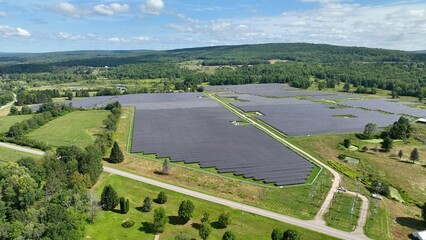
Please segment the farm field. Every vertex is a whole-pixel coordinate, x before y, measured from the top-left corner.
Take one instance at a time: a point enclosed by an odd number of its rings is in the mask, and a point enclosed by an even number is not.
[[[4,116],[0,117],[0,133],[7,132],[11,126],[17,123],[30,118],[33,116],[31,115],[18,115],[14,116]]]
[[[28,157],[39,158],[40,156],[35,155],[28,153],[23,152],[12,149],[1,147],[0,148],[0,162],[4,162],[15,161],[19,160],[21,158]]]
[[[80,147],[84,147],[92,143],[95,137],[95,135],[103,125],[103,121],[110,112],[103,110],[92,110],[88,111],[75,111],[58,118],[27,134],[28,138],[47,143],[49,145],[56,147],[65,145],[69,146],[76,145]]]
[[[138,174],[198,191],[260,207],[277,212],[303,219],[312,219],[318,211],[331,184],[331,177],[327,172],[322,171],[314,185],[292,186],[282,188],[272,187],[268,185],[263,185],[253,184],[248,181],[241,181],[237,179],[225,177],[202,170],[188,168],[183,164],[172,164],[172,174],[166,176],[155,173],[160,171],[163,161],[142,155],[125,153],[125,161],[120,164],[113,164],[104,163],[116,168]],[[117,131],[116,137],[121,149],[125,149],[129,150],[131,145],[131,134],[133,114],[134,108],[124,107],[122,115]],[[309,197],[314,188],[318,189],[316,198],[313,199]]]
[[[169,219],[166,225],[164,233],[160,234],[160,239],[173,240],[176,235],[181,232],[198,239],[198,232],[197,227],[204,212],[209,213],[213,228],[209,239],[220,239],[225,231],[230,230],[234,232],[239,239],[270,239],[270,234],[274,228],[279,228],[283,230],[289,229],[293,229],[299,232],[302,239],[335,239],[335,238],[272,220],[249,213],[231,209],[227,207],[212,203],[169,191],[164,190],[168,196],[168,200],[163,206],[153,202],[153,209],[164,206]],[[154,234],[149,232],[149,225],[153,220],[153,211],[146,213],[141,212],[137,208],[142,206],[144,197],[156,198],[158,194],[163,189],[114,175],[103,174],[102,178],[94,188],[99,197],[104,185],[110,184],[115,188],[119,195],[129,199],[130,203],[130,211],[126,214],[121,214],[114,211],[103,212],[96,219],[94,224],[88,225],[86,232],[86,238],[97,239],[119,239],[124,236],[130,239],[154,239]],[[188,223],[182,224],[177,216],[178,205],[184,200],[191,200],[195,206],[193,217]],[[220,213],[226,211],[231,212],[233,219],[231,225],[224,229],[217,228],[217,219]],[[130,228],[123,228],[121,225],[124,220],[136,222],[134,226]],[[105,231],[105,229],[114,229],[114,231]]]

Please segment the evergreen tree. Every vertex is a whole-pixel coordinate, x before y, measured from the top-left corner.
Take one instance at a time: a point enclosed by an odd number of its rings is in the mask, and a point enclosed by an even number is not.
[[[350,139],[344,139],[343,144],[343,145],[345,148],[349,148],[351,146],[351,142]]]
[[[381,147],[385,152],[389,152],[392,149],[393,145],[393,141],[390,137],[386,136],[381,143]]]
[[[151,198],[147,197],[146,197],[143,202],[142,211],[145,212],[150,212],[152,209],[152,202]]]
[[[108,186],[105,186],[101,195],[101,204],[103,209],[106,210],[111,210],[115,208],[118,204],[119,203],[119,199],[117,193],[113,188],[111,185],[106,185]]]
[[[113,149],[112,147],[111,153],[109,158],[109,162],[112,163],[121,163],[124,159],[124,157],[122,152],[117,142],[114,142]]]
[[[414,161],[413,162],[414,164],[414,162],[419,160],[419,153],[417,148],[414,148],[411,153],[410,156],[410,160]]]

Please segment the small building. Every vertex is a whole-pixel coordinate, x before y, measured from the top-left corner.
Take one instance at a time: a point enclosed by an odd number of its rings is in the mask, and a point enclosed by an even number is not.
[[[412,233],[412,235],[415,239],[422,240],[426,240],[426,230],[422,231]]]

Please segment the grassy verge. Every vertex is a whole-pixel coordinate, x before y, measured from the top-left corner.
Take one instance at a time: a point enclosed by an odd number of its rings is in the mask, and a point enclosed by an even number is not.
[[[29,153],[19,151],[12,149],[1,147],[0,148],[0,162],[5,162],[16,161],[20,159],[20,158],[27,157],[39,158],[41,156],[31,154]]]
[[[385,201],[374,200],[373,199],[369,205],[369,215],[365,227],[365,231],[367,236],[373,239],[381,239],[385,240],[392,239],[390,228],[389,211],[386,206]],[[375,205],[376,201],[378,201],[377,209],[374,214]]]
[[[332,201],[331,206],[328,212],[324,216],[324,220],[326,221],[327,225],[337,229],[350,232],[354,230],[357,225],[358,220],[360,211],[361,201],[360,199],[357,199],[355,205],[353,204],[354,196],[342,193],[337,193],[334,197]]]
[[[165,191],[168,196],[168,202],[162,205],[153,202],[153,210],[163,205],[169,218],[165,228],[164,233],[160,234],[160,239],[173,240],[174,236],[181,232],[198,239],[198,227],[200,223],[200,219],[204,212],[209,213],[213,228],[209,239],[221,239],[224,232],[229,230],[235,233],[238,239],[270,239],[270,234],[274,228],[287,229],[293,229],[299,232],[302,239],[335,239],[335,238],[321,234],[295,226],[290,225],[242,211],[229,208],[224,206],[201,200],[177,193],[114,175],[104,174],[100,181],[96,186],[94,190],[99,197],[104,186],[110,184],[116,189],[119,195],[129,199],[130,203],[130,211],[126,214],[121,214],[115,211],[103,212],[96,218],[95,223],[87,226],[86,234],[86,238],[97,239],[154,239],[154,234],[150,231],[149,227],[153,220],[153,211],[146,213],[141,212],[137,208],[141,206],[144,198],[149,197],[154,200],[160,191]],[[195,210],[192,219],[186,224],[181,223],[177,215],[178,206],[182,200],[191,200],[195,206]],[[230,212],[233,218],[232,223],[225,229],[218,228],[217,220],[220,213],[225,211]],[[124,220],[136,222],[134,226],[130,228],[123,228],[121,225]]]
[[[0,117],[0,133],[7,132],[11,126],[15,124],[16,123],[26,120],[32,117],[32,115],[17,115],[15,116],[4,116]]]
[[[133,155],[126,152],[124,163],[112,165],[105,162],[105,164],[122,170],[145,176],[161,181],[228,199],[263,208],[287,215],[303,219],[312,219],[318,211],[331,185],[331,176],[326,171],[321,171],[318,178],[319,180],[314,183],[301,186],[290,186],[282,188],[272,188],[265,185],[258,185],[209,173],[205,171],[199,171],[185,167],[180,167],[179,164],[173,164],[172,174],[166,176],[155,173],[161,170],[162,166],[162,162],[148,159],[146,155]],[[115,137],[122,149],[129,149],[131,136],[132,123],[133,119],[133,108],[124,106],[123,111]],[[314,188],[319,189],[315,200],[309,197]]]
[[[76,145],[80,147],[84,147],[92,143],[95,139],[95,135],[103,125],[103,121],[109,113],[108,111],[100,110],[90,110],[88,111],[75,111],[53,120],[28,134],[27,137],[47,144],[56,147],[66,145]]]

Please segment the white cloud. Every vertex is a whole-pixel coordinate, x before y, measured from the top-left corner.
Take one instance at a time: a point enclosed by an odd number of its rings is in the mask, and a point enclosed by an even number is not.
[[[109,16],[121,13],[126,13],[130,11],[130,8],[128,4],[111,3],[108,7],[108,5],[101,4],[93,6],[93,10],[97,13],[104,15],[108,15]]]
[[[60,32],[57,37],[58,39],[65,40],[81,40],[86,38],[85,36],[77,35],[69,33],[61,32]]]
[[[134,37],[133,40],[138,41],[143,41],[143,42],[147,41],[151,41],[152,39],[151,37],[145,36],[136,36],[138,37]]]
[[[165,5],[163,1],[164,0],[146,0],[144,4],[140,5],[140,9],[145,13],[149,14],[156,15],[160,14]]]
[[[0,18],[4,18],[8,16],[8,14],[4,12],[0,11]]]
[[[219,39],[221,44],[237,44],[267,42],[300,42],[323,43],[351,46],[361,46],[407,50],[426,49],[426,3],[402,3],[386,5],[372,5],[362,6],[349,1],[325,0],[301,0],[305,2],[317,2],[321,5],[315,9],[284,12],[280,15],[276,16],[255,17],[242,19],[218,19],[206,22],[193,22],[186,21],[166,25],[170,28],[180,31],[182,38],[189,36],[201,43],[207,42],[211,39]]]
[[[53,9],[57,12],[62,14],[68,17],[77,18],[79,18],[85,15],[87,15],[87,10],[76,6],[77,5],[72,4],[68,2],[61,2],[53,7]]]
[[[18,28],[11,27],[6,25],[0,25],[0,34],[7,37],[27,37],[31,36],[31,33],[28,31],[24,29],[18,27]]]
[[[105,39],[112,42],[119,42],[123,40],[117,37],[110,37]]]

